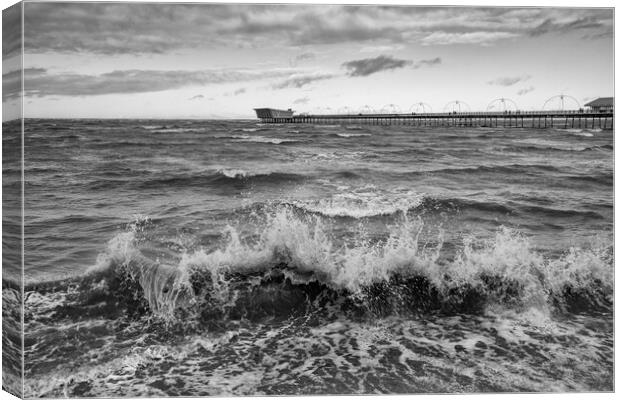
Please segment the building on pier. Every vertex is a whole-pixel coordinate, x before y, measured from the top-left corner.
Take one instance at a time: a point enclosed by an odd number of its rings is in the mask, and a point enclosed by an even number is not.
[[[613,112],[614,104],[614,97],[602,97],[585,104],[585,107],[589,107],[592,112]]]
[[[265,119],[284,118],[288,118],[292,117],[294,112],[292,109],[284,110],[269,108],[257,108],[253,110],[257,113],[256,114],[259,119]]]

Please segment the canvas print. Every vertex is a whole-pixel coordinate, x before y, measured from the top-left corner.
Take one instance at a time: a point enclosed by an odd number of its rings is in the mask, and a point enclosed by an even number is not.
[[[2,389],[20,397],[131,397],[523,392],[612,392],[614,388],[613,157],[614,153],[613,8],[397,6],[373,5],[22,2],[3,10],[2,239]]]

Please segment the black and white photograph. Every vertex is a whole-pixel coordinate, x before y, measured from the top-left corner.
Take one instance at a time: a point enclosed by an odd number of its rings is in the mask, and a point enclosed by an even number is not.
[[[21,1],[2,7],[2,389],[21,398],[105,398],[437,394],[614,392],[614,4],[590,7],[473,5],[156,2],[76,2]]]

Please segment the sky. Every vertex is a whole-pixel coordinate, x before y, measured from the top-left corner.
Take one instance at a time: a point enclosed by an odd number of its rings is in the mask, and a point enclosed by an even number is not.
[[[516,108],[528,111],[559,107],[558,94],[566,94],[565,108],[577,108],[593,98],[613,95],[613,10],[609,8],[491,8],[455,7],[199,4],[93,3],[24,3],[24,115],[28,118],[254,118],[253,107],[293,108],[296,112],[320,113],[374,111],[407,112],[463,110],[481,111]],[[3,121],[19,116],[21,76],[21,38],[18,34],[19,9],[3,12]]]

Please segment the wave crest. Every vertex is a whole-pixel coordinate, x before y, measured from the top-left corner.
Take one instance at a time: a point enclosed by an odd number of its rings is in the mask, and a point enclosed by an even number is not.
[[[238,142],[251,142],[258,143],[273,144],[294,143],[300,142],[300,139],[281,138],[277,138],[260,136],[256,135],[252,136],[248,135],[241,135],[235,138]]]
[[[184,252],[176,262],[152,261],[139,250],[142,231],[148,228],[148,219],[138,219],[129,228],[112,239],[98,261],[81,280],[78,298],[83,304],[99,304],[104,297],[113,310],[122,309],[129,315],[141,316],[149,313],[170,321],[199,321],[209,323],[234,318],[254,318],[277,315],[287,317],[296,312],[306,312],[308,308],[330,306],[355,315],[384,315],[393,313],[446,312],[478,313],[501,310],[522,312],[532,310],[546,314],[554,312],[610,311],[613,303],[613,256],[607,243],[602,240],[590,249],[571,248],[561,257],[549,258],[534,250],[528,238],[513,230],[501,227],[491,239],[466,238],[454,256],[442,257],[443,232],[439,232],[433,245],[420,240],[425,223],[419,218],[409,218],[405,213],[390,229],[390,235],[380,239],[361,235],[344,242],[336,242],[325,220],[316,215],[301,213],[292,206],[281,206],[265,216],[256,235],[244,236],[245,230],[229,226],[225,229],[220,243],[210,250],[202,249]],[[84,309],[76,306],[76,313]]]
[[[364,188],[344,193],[339,193],[330,198],[325,198],[314,201],[295,201],[293,205],[308,212],[318,214],[329,217],[348,217],[357,219],[381,216],[395,215],[399,213],[406,213],[410,210],[416,209],[423,203],[424,195],[410,190],[400,190],[389,192],[378,192],[374,190],[366,190]]]
[[[367,137],[372,135],[369,133],[337,133],[336,135],[340,137],[348,138],[355,137]]]
[[[350,298],[364,299],[377,298],[376,288],[384,296],[398,299],[414,285],[426,291],[430,297],[423,300],[440,309],[464,308],[495,306],[524,309],[533,308],[549,311],[550,306],[565,310],[581,307],[607,307],[611,302],[611,271],[609,256],[603,247],[591,250],[571,249],[567,255],[557,259],[547,259],[532,249],[529,240],[525,236],[505,228],[499,230],[492,240],[482,241],[471,238],[466,239],[462,249],[453,261],[438,263],[443,237],[438,237],[439,245],[431,248],[419,244],[419,236],[423,225],[420,219],[410,220],[404,217],[385,240],[374,242],[368,239],[361,239],[353,243],[336,246],[319,218],[313,217],[302,218],[287,207],[271,216],[259,238],[253,242],[244,241],[236,229],[228,227],[224,246],[211,252],[201,250],[184,256],[180,264],[197,275],[207,272],[213,285],[209,290],[215,292],[221,304],[233,304],[238,294],[231,296],[231,280],[233,276],[254,276],[256,285],[277,266],[293,286],[315,282]],[[577,290],[594,295],[587,303],[572,302],[566,297],[567,291]],[[419,304],[406,304],[405,307],[418,308]],[[472,304],[472,296],[478,300],[477,306]]]

